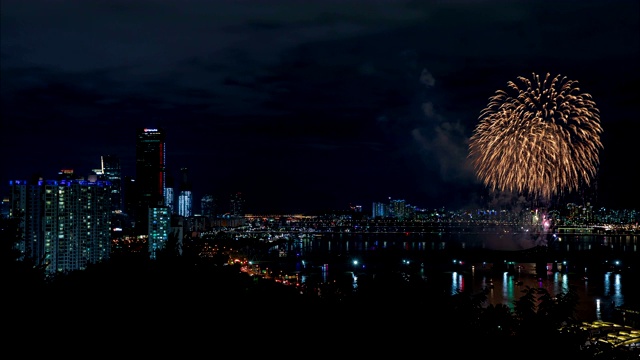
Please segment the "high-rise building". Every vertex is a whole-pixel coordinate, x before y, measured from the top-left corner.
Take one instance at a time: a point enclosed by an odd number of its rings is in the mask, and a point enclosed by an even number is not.
[[[236,217],[244,217],[244,203],[245,201],[243,196],[241,192],[237,192],[230,195],[230,215]]]
[[[2,199],[2,203],[0,211],[0,216],[3,218],[8,218],[9,214],[9,206],[10,200],[8,196],[7,196]]]
[[[123,192],[122,194],[123,200],[124,212],[128,215],[130,220],[135,220],[135,213],[137,204],[137,200],[136,195],[137,195],[135,178],[129,175],[125,175],[123,181],[122,188]],[[133,224],[132,224],[127,227],[133,227]]]
[[[201,215],[204,217],[210,218],[211,219],[216,217],[216,211],[215,206],[216,208],[215,198],[213,195],[207,194],[201,198]]]
[[[391,216],[392,216],[397,219],[405,219],[406,215],[406,201],[402,199],[392,199],[394,200],[390,200],[390,202],[389,207],[391,212]]]
[[[166,206],[150,206],[148,212],[149,235],[148,238],[148,247],[150,259],[154,260],[157,259],[159,253],[166,248],[171,229],[171,214]]]
[[[372,217],[375,218],[383,218],[388,216],[388,205],[384,203],[380,202],[373,202],[372,209]]]
[[[114,212],[123,212],[122,189],[122,178],[120,161],[119,157],[112,155],[105,155],[101,157],[101,178],[108,181],[112,184],[111,193],[111,210]]]
[[[179,193],[178,199],[178,215],[185,217],[189,217],[193,215],[192,208],[192,192],[188,190],[184,190]]]
[[[38,265],[44,267],[47,273],[67,272],[85,269],[88,264],[93,264],[109,259],[111,251],[111,210],[111,184],[107,181],[63,180],[42,180],[29,184],[25,181],[10,181],[10,217],[21,219],[19,223],[22,239],[16,247],[24,258],[30,258]]]
[[[189,217],[193,215],[192,210],[193,199],[192,194],[191,184],[188,178],[188,168],[180,168],[181,180],[179,188],[180,192],[178,198],[178,215],[185,217]]]
[[[138,129],[136,147],[136,206],[135,213],[136,233],[140,235],[149,235],[149,209],[153,207],[164,206],[165,200],[165,142],[166,136],[163,129],[153,128]]]
[[[175,212],[175,195],[174,188],[175,190],[175,185],[173,177],[171,174],[167,173],[166,177],[165,192],[165,205],[169,210],[170,214],[176,213]]]
[[[111,183],[111,207],[110,205],[113,238],[118,238],[117,232],[130,231],[131,227],[128,223],[128,216],[125,210],[123,194],[123,182],[120,161],[119,157],[114,155],[103,155],[101,158],[100,168],[93,169],[94,175],[89,176],[89,181],[96,179],[108,181]]]
[[[29,258],[32,259],[40,259],[41,255],[38,248],[33,248],[33,246],[38,244],[38,229],[41,221],[40,210],[37,206],[41,206],[40,202],[33,203],[33,200],[39,198],[39,192],[36,194],[29,194],[33,190],[40,190],[28,185],[26,181],[20,180],[10,181],[9,208],[8,214],[9,218],[18,219],[19,232],[18,237],[21,241],[14,244],[14,248],[20,252],[21,259]],[[36,216],[29,216],[32,214]]]
[[[76,179],[74,169],[61,169],[58,173],[57,181],[58,180],[72,180]]]

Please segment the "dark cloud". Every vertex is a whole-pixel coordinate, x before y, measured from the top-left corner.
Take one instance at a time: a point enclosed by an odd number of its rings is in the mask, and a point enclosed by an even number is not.
[[[4,138],[0,150],[9,173],[1,181],[41,170],[48,174],[71,165],[87,171],[98,165],[100,154],[115,153],[122,156],[125,170],[132,171],[136,127],[156,126],[168,129],[168,157],[170,168],[189,167],[197,195],[241,190],[254,197],[253,205],[274,208],[337,207],[350,202],[362,202],[366,207],[391,195],[425,207],[474,203],[485,193],[466,160],[467,141],[489,96],[520,75],[549,72],[563,74],[578,80],[582,88],[593,95],[602,113],[604,147],[598,183],[603,198],[613,205],[634,206],[640,199],[632,181],[616,162],[627,158],[638,129],[635,112],[640,76],[636,63],[640,60],[639,3],[628,1],[564,1],[520,2],[498,1],[287,1],[208,1],[200,0],[86,1],[4,0],[0,5],[1,113]]]

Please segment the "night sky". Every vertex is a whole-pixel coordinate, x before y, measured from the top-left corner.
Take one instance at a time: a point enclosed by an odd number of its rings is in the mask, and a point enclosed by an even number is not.
[[[487,201],[487,189],[479,182],[467,160],[468,140],[489,97],[519,76],[561,74],[579,82],[581,91],[591,94],[600,111],[603,145],[592,203],[609,208],[640,208],[640,192],[637,178],[639,121],[640,5],[638,1],[496,1],[307,0],[291,1],[241,0],[140,0],[136,1],[94,0],[2,0],[0,17],[1,83],[1,187],[4,194],[10,179],[29,179],[35,172],[54,179],[60,169],[71,168],[83,175],[100,166],[100,155],[119,155],[124,175],[135,176],[136,128],[157,126],[167,131],[167,171],[178,178],[180,168],[188,168],[198,212],[200,196],[212,193],[224,204],[229,193],[243,192],[248,212],[304,212],[327,208],[346,209],[351,204],[363,206],[368,212],[373,201],[386,202],[388,198],[403,199],[417,207],[458,209]]]

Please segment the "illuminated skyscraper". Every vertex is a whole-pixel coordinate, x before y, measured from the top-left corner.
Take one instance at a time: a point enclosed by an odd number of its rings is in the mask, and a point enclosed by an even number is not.
[[[204,196],[203,196],[201,200],[201,214],[202,216],[210,218],[210,219],[215,218],[216,214],[216,208],[215,210],[216,205],[215,198],[213,195],[208,194]]]
[[[175,206],[174,181],[173,177],[169,174],[167,173],[166,177],[165,196],[165,205],[168,209],[170,214],[176,213],[175,212]]]
[[[57,181],[58,180],[72,180],[76,179],[75,173],[73,169],[61,169],[58,173]]]
[[[244,204],[245,200],[241,192],[237,192],[230,195],[230,214],[235,217],[243,217],[245,209],[244,208]]]
[[[29,258],[35,261],[37,265],[44,267],[47,273],[66,272],[85,269],[88,264],[93,264],[109,259],[111,251],[111,210],[111,184],[107,181],[65,180],[40,180],[29,184],[25,181],[11,181],[10,203],[11,205],[10,216],[18,219],[22,240],[16,247],[24,258]]]
[[[380,202],[373,202],[372,209],[372,217],[375,218],[383,218],[388,216],[388,210],[389,206],[387,204]]]
[[[122,187],[123,193],[122,192],[124,211],[128,216],[129,214],[130,219],[135,221],[135,209],[137,204],[137,200],[136,193],[137,195],[135,178],[130,175],[125,175],[123,179]]]
[[[171,214],[166,206],[150,206],[148,213],[149,232],[148,241],[148,248],[150,259],[156,260],[160,252],[166,249],[167,243],[171,229],[170,225],[171,219]]]
[[[165,142],[166,136],[163,129],[153,128],[138,129],[136,147],[136,204],[135,211],[136,233],[140,235],[149,235],[149,209],[152,207],[164,206],[165,200]]]
[[[184,190],[179,193],[178,199],[178,215],[185,217],[189,217],[193,215],[192,210],[192,192],[188,190]]]
[[[192,206],[193,200],[192,196],[191,185],[188,178],[188,168],[181,168],[180,171],[181,175],[180,192],[178,198],[178,214],[184,217],[188,217],[192,216]]]
[[[101,165],[102,179],[109,181],[112,185],[111,192],[111,210],[114,212],[123,212],[122,189],[122,184],[120,160],[117,156],[111,155],[105,155],[101,157]]]
[[[391,216],[392,216],[397,219],[404,219],[406,216],[406,212],[405,207],[406,203],[405,200],[401,199],[393,199],[395,200],[390,200],[390,206]]]

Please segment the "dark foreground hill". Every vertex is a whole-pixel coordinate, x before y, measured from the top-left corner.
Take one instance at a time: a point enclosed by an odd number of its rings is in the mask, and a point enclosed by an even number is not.
[[[581,348],[585,340],[583,333],[562,334],[557,331],[560,325],[580,321],[572,317],[575,300],[571,292],[552,298],[533,289],[519,300],[515,312],[501,305],[482,308],[483,294],[445,294],[419,281],[409,281],[393,271],[361,283],[355,295],[322,297],[301,293],[300,289],[242,272],[239,266],[182,258],[170,258],[157,261],[124,258],[97,265],[44,282],[35,281],[31,270],[15,268],[11,284],[5,283],[4,327],[9,331],[8,343],[35,356],[84,349],[92,354],[162,355],[186,358],[230,354],[234,356],[377,356],[423,356],[429,358],[465,358],[469,356],[499,358],[592,359],[621,359],[632,358],[630,353],[612,349]]]

